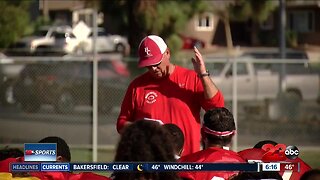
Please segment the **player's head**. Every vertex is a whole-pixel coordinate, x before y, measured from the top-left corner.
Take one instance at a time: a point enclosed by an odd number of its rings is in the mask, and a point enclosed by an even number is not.
[[[234,119],[232,113],[226,108],[223,107],[219,108],[215,108],[207,111],[204,116],[204,121],[203,125],[201,129],[202,139],[205,148],[212,146],[228,146],[231,142],[232,138],[235,133],[236,127],[235,129],[235,124]]]
[[[300,180],[319,180],[320,178],[320,169],[312,169],[306,172],[301,176]]]
[[[275,145],[279,144],[277,142],[270,140],[262,140],[264,141],[259,141],[256,145],[255,144],[253,148],[257,148],[261,149],[263,146],[263,145],[267,144],[271,144],[275,146]]]
[[[117,148],[115,158],[115,162],[175,162],[174,152],[173,147],[173,143],[170,138],[170,134],[159,123],[154,121],[149,121],[141,120],[133,123],[125,128],[122,135]],[[159,173],[149,173],[143,172],[135,173],[115,172],[113,175],[115,179],[142,179],[140,178],[149,179],[176,179],[177,175],[173,172]]]
[[[148,70],[149,74],[153,77],[157,78],[161,78],[166,76],[169,75],[170,59],[170,53],[169,49],[166,44],[162,38],[156,35],[150,35],[146,37],[140,42],[140,43],[138,51],[139,51],[139,61],[138,66],[141,67],[146,67]]]
[[[180,156],[181,155],[183,151],[184,141],[184,135],[182,131],[177,125],[170,123],[168,124],[164,124],[163,127],[168,131],[171,136],[172,139],[174,143],[174,148],[176,155]]]
[[[46,137],[40,140],[39,143],[56,143],[57,145],[57,161],[64,162],[70,162],[71,160],[71,156],[70,149],[68,145],[65,141],[65,140],[59,137],[53,136],[48,136],[50,137]]]
[[[13,148],[5,147],[6,148],[0,149],[0,161],[4,160],[8,158],[12,158],[23,157],[24,155],[23,151],[21,151],[21,150],[17,148]]]

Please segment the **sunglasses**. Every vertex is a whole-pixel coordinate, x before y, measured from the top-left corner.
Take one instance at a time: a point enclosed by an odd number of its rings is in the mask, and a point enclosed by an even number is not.
[[[147,68],[156,67],[158,67],[162,62],[165,56],[165,52],[162,57],[162,58],[159,63],[153,65],[147,66]]]
[[[164,56],[163,56],[159,63],[153,65],[147,66],[147,68],[150,67],[158,67],[162,62]]]
[[[156,67],[160,65],[162,61],[162,59],[160,62],[154,65],[150,65],[153,67]]]

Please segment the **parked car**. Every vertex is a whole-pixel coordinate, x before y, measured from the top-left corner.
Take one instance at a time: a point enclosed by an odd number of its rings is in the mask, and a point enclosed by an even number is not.
[[[12,105],[16,102],[15,101],[13,94],[13,80],[8,78],[2,71],[1,66],[0,69],[0,104],[3,106]]]
[[[19,79],[14,87],[14,96],[18,103],[20,103],[23,110],[27,112],[37,112],[40,108],[42,104],[46,104],[53,105],[56,112],[61,113],[71,113],[77,105],[92,105],[92,62],[85,62],[55,62],[36,64],[28,64],[21,73]],[[125,93],[127,86],[127,77],[129,74],[125,66],[121,61],[116,60],[112,61],[99,61],[98,76],[98,96],[99,102],[98,107],[100,111],[107,113],[111,111],[114,106],[120,105],[122,97]]]
[[[54,35],[54,40],[55,38],[54,44],[49,47],[48,47],[50,52],[53,52],[59,54],[73,54],[71,53],[79,54],[83,52],[78,52],[78,46],[80,41],[75,36],[72,32],[71,30],[66,30],[68,31],[56,32]]]
[[[252,57],[243,56],[238,58],[237,69],[237,82],[238,86],[237,90],[238,96],[238,100],[242,101],[273,100],[277,98],[279,87],[279,81],[280,75],[279,75],[281,64],[259,63],[254,63]],[[285,91],[291,96],[299,101],[304,100],[318,100],[320,89],[320,71],[310,68],[303,63],[295,64],[286,64],[286,75],[284,80],[286,83],[286,87]],[[207,58],[206,61],[207,67],[213,76],[215,82],[219,88],[223,92],[224,96],[227,101],[232,99],[232,84],[233,80],[232,75],[232,61],[225,61],[215,62],[213,58],[212,61]]]
[[[12,105],[16,102],[15,101],[13,94],[13,85],[15,80],[19,75],[22,69],[24,68],[24,64],[19,63],[8,57],[2,53],[0,53],[0,102],[2,106]]]
[[[24,64],[17,62],[13,59],[10,57],[9,57],[2,53],[0,53],[0,68],[2,72],[6,77],[10,79],[13,78],[17,77],[21,71],[24,67]]]
[[[254,52],[246,52],[242,55],[244,56],[253,57],[251,58],[260,59],[280,59],[281,57],[278,49],[268,49],[270,50],[265,50],[259,51],[255,50]],[[287,49],[285,55],[286,55],[286,59],[299,59],[308,60],[308,57],[307,53],[303,51],[299,51],[291,49]]]
[[[183,49],[193,49],[194,47],[195,46],[200,49],[205,48],[205,42],[204,42],[201,40],[197,39],[193,37],[183,36],[185,35],[180,35],[181,38],[183,43],[182,48]]]
[[[46,48],[53,45],[55,41],[55,33],[60,32],[69,32],[73,29],[69,26],[56,26],[48,27],[50,26],[46,26],[42,27],[31,36],[25,37],[21,39],[17,42],[11,45],[6,51],[7,54],[16,56],[17,55],[28,55],[36,53],[40,48],[40,52],[42,48]]]
[[[126,37],[118,35],[114,35],[108,34],[105,32],[103,28],[98,28],[98,35],[96,40],[96,44],[97,52],[118,52],[123,54],[124,55],[128,55],[130,52],[130,46]],[[84,52],[92,52],[93,50],[93,43],[92,45],[93,39],[93,33],[91,32],[88,37],[81,41],[79,45],[78,50],[82,50]]]

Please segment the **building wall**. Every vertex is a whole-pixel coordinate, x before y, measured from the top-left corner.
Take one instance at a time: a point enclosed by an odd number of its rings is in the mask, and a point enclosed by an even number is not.
[[[320,8],[317,6],[297,6],[295,7],[288,7],[287,14],[289,14],[292,12],[299,12],[303,11],[312,12],[314,15],[313,24],[314,22],[313,29],[313,30],[309,32],[299,32],[298,35],[298,44],[307,44],[320,45]],[[288,16],[287,19],[289,18]]]
[[[219,19],[218,17],[211,13],[204,13],[203,15],[202,13],[202,17],[206,16],[210,16],[212,19],[212,28],[199,28],[198,23],[199,23],[199,19],[201,15],[196,15],[189,21],[184,32],[182,33],[186,36],[193,37],[197,39],[201,40],[206,43],[205,47],[211,46],[216,29]]]
[[[72,12],[79,9],[83,9],[85,6],[85,2],[80,0],[39,0],[39,9],[42,13],[45,16],[49,18],[57,25],[72,25]]]
[[[85,4],[85,2],[80,0],[39,0],[39,9],[41,10],[45,10],[47,8],[49,10],[71,10],[84,8]]]
[[[315,11],[315,30],[316,32],[320,32],[320,8],[318,7],[319,8],[315,8],[314,13]]]

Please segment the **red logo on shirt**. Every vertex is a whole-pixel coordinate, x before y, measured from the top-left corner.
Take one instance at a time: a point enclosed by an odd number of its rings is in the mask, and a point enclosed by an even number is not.
[[[147,103],[151,104],[157,101],[156,100],[156,99],[158,95],[154,92],[148,92],[145,97]]]

